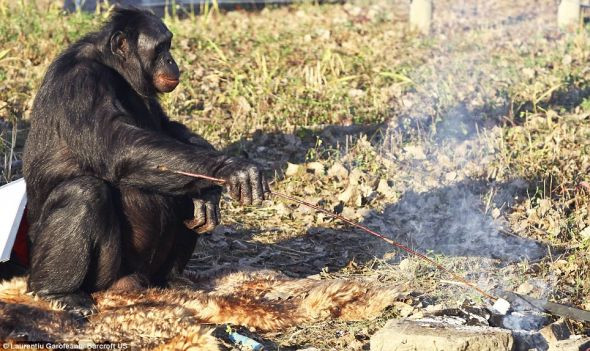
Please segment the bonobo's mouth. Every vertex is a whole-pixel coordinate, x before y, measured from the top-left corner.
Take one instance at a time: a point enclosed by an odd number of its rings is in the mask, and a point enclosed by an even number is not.
[[[161,79],[166,83],[164,84],[174,85],[172,84],[177,85],[179,83],[179,79],[175,78],[170,78],[165,76],[161,76],[160,79]]]
[[[156,88],[159,92],[169,92],[175,89],[175,88],[179,83],[179,78],[167,76],[168,75],[157,75],[154,80],[154,84]]]

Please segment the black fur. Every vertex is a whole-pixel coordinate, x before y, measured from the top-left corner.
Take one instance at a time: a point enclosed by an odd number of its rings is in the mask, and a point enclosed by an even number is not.
[[[31,130],[25,147],[24,173],[27,184],[31,250],[29,289],[37,294],[59,300],[71,308],[88,314],[92,302],[88,293],[113,287],[124,288],[146,285],[165,285],[171,271],[182,271],[194,248],[197,236],[182,223],[195,216],[195,225],[209,229],[218,223],[218,207],[220,188],[205,181],[159,170],[158,166],[204,174],[225,179],[231,196],[246,204],[261,202],[268,188],[260,169],[251,162],[227,156],[217,151],[205,140],[178,123],[168,120],[157,99],[157,93],[172,91],[178,82],[179,71],[169,51],[172,35],[158,18],[146,12],[133,9],[118,9],[100,31],[87,35],[64,51],[50,66],[35,99],[31,119]],[[194,209],[192,198],[200,205]]]

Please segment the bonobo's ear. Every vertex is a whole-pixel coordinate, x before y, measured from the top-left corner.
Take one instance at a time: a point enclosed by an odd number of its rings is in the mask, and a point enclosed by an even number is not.
[[[129,47],[128,46],[128,42],[126,37],[124,33],[120,31],[116,31],[111,37],[110,41],[111,51],[114,55],[119,57],[124,60],[126,60],[127,55]]]

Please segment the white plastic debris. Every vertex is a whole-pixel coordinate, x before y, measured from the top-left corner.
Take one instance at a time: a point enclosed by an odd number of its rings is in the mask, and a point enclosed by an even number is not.
[[[492,309],[499,314],[503,315],[507,315],[506,314],[510,308],[510,304],[507,300],[500,298],[498,298],[494,304],[493,303]]]
[[[24,178],[17,180],[0,187],[0,263],[9,260],[14,243],[21,221],[27,201],[26,192],[26,186]]]

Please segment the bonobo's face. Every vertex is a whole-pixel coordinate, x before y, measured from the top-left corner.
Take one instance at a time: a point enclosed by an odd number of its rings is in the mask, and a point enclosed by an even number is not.
[[[143,94],[150,94],[154,92],[163,93],[171,92],[179,84],[180,71],[170,52],[172,38],[172,34],[159,18],[151,15],[145,15],[134,31],[126,33],[119,31],[114,33],[111,37],[110,44],[112,53],[120,59],[119,71],[136,90]]]
[[[140,57],[144,58],[144,66],[151,75],[151,80],[156,90],[161,93],[171,92],[178,85],[180,74],[179,69],[174,59],[170,53],[172,34],[162,23],[158,21],[160,25],[159,28],[150,28],[150,30],[145,32],[140,32],[138,39],[138,49]]]

